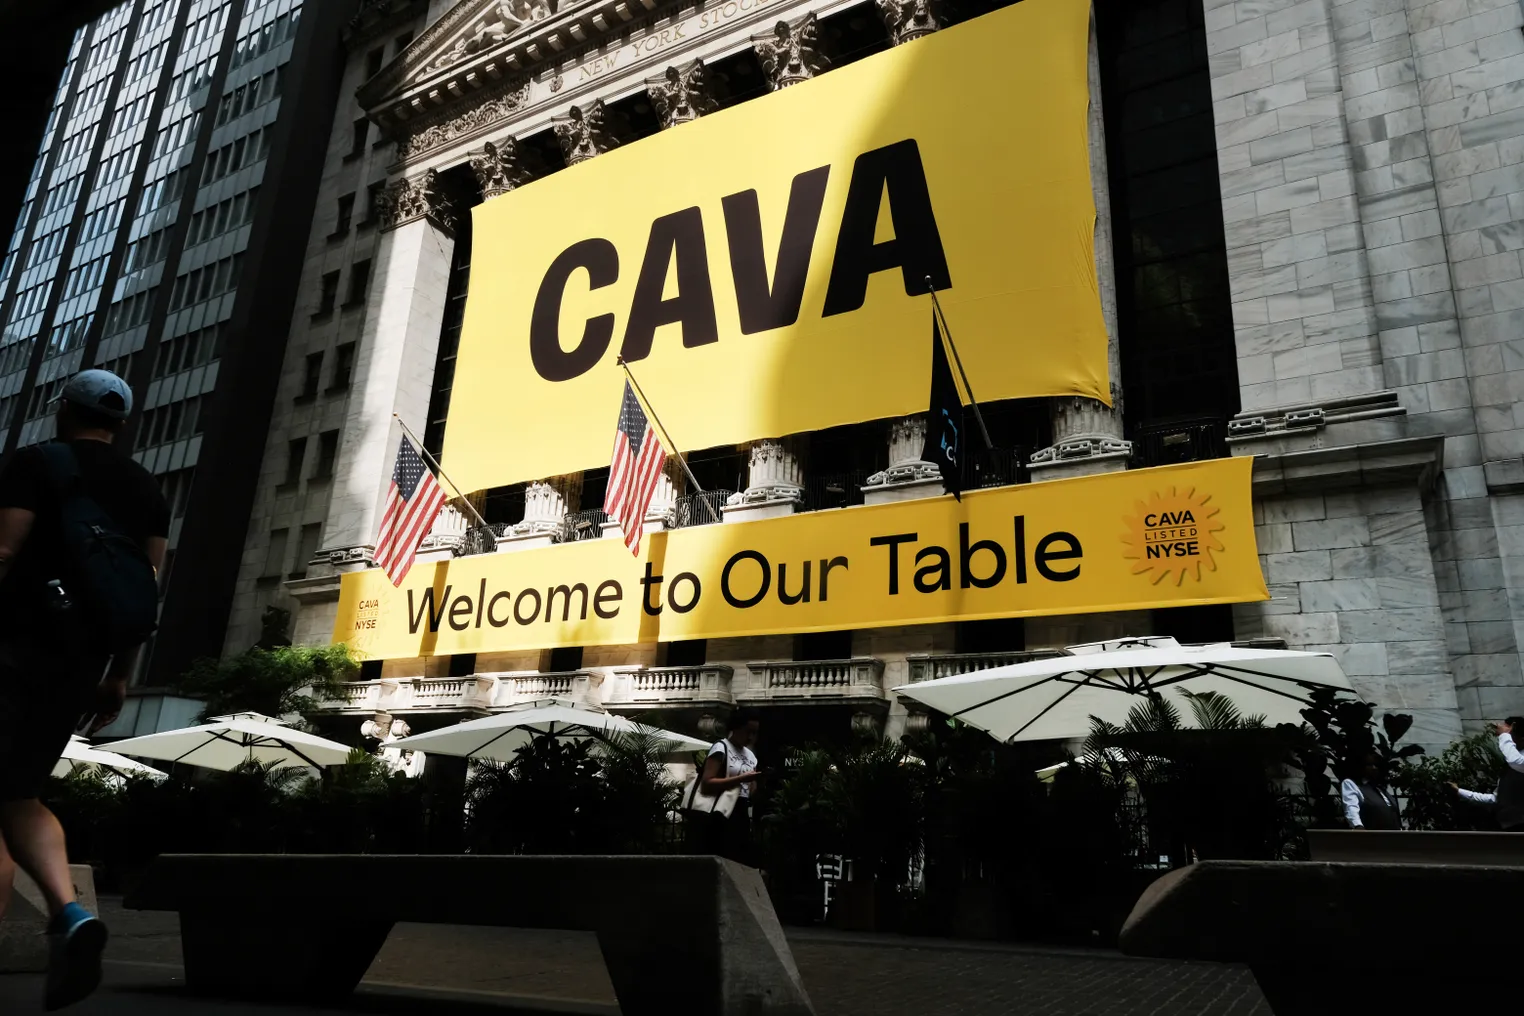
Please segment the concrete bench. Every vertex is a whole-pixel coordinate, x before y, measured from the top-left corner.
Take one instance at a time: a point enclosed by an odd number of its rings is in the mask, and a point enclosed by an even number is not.
[[[595,931],[619,1005],[624,1015],[808,1016],[813,1010],[758,872],[712,856],[580,856],[166,855],[158,858],[124,903],[130,909],[179,911],[187,987],[194,991],[225,996],[307,1002],[337,1002],[354,991],[396,921]]]
[[[1377,863],[1456,864],[1502,866],[1524,866],[1524,834],[1481,831],[1453,831],[1308,830],[1307,834],[1311,858],[1316,861]]]
[[[1524,891],[1524,868],[1503,866],[1309,862],[1204,861],[1172,872],[1153,883],[1138,901],[1120,935],[1121,950],[1128,955],[1244,963],[1250,968],[1276,1016],[1323,1016],[1330,1013],[1380,1012],[1384,1016],[1457,1011],[1475,988],[1475,976],[1506,978],[1517,953],[1514,931],[1516,902]]]

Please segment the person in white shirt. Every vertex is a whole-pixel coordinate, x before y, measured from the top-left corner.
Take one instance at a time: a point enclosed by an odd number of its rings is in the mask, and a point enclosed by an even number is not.
[[[1524,832],[1524,755],[1514,742],[1513,732],[1516,726],[1524,723],[1524,717],[1515,716],[1495,725],[1499,748],[1507,765],[1492,794],[1463,789],[1453,782],[1449,784],[1462,799],[1481,804],[1494,805],[1497,823],[1504,831]]]
[[[708,815],[708,852],[755,867],[750,830],[751,794],[760,775],[757,757],[751,749],[759,733],[759,720],[754,712],[739,708],[731,716],[726,737],[711,746],[703,768],[701,790],[705,795],[718,796],[733,788],[739,788],[739,798],[729,817],[714,811]]]
[[[1378,757],[1371,752],[1363,758],[1359,772],[1341,781],[1341,797],[1350,829],[1401,830],[1401,822],[1398,804],[1385,786]]]

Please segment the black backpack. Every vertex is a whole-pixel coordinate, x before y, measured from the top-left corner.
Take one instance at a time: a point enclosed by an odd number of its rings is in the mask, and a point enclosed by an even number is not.
[[[116,654],[136,647],[148,639],[157,627],[158,591],[154,566],[137,542],[121,532],[112,518],[95,499],[83,491],[78,461],[73,450],[67,443],[57,442],[40,446],[57,498],[61,590],[51,584],[41,591],[51,609],[72,614],[82,637],[94,648]]]

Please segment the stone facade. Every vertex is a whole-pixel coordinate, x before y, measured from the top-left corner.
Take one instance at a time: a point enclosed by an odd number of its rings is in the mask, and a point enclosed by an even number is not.
[[[1271,600],[1234,608],[1234,638],[1267,637],[1336,654],[1364,696],[1417,717],[1415,740],[1436,747],[1486,719],[1524,711],[1524,418],[1517,409],[1524,387],[1524,16],[1515,0],[1203,0],[1242,413],[1228,425],[1232,454],[1255,456],[1256,522]],[[266,456],[270,488],[255,511],[235,646],[270,601],[298,605],[297,638],[327,639],[341,572],[365,566],[397,435],[393,414],[421,433],[428,408],[458,215],[438,180],[463,166],[487,198],[530,179],[526,140],[550,130],[568,166],[622,142],[608,105],[641,91],[664,131],[717,109],[713,66],[749,48],[772,91],[832,71],[819,21],[847,5],[809,0],[718,7],[700,32],[694,9],[657,5],[632,20],[595,0],[548,9],[467,1],[399,6],[353,43],[347,80],[360,104],[339,110],[320,210],[374,183],[384,183],[379,226],[334,240],[331,216],[314,223],[306,287],[315,300],[325,274],[360,257],[375,262],[370,301],[353,316],[315,324],[299,309],[285,366],[289,392],[299,392],[308,356],[358,340],[354,385],[339,399],[277,419]],[[856,728],[901,732],[916,719],[885,690],[910,678],[1002,661],[1010,654],[960,654],[952,625],[855,631],[835,661],[796,661],[792,636],[710,640],[703,665],[661,667],[667,651],[654,646],[588,648],[575,671],[553,670],[549,651],[478,657],[472,678],[447,678],[442,660],[386,661],[378,684],[360,690],[337,711],[487,709],[541,694],[571,695],[619,709],[678,704],[713,716],[737,701],[848,706]],[[1090,146],[1098,211],[1095,272],[1110,340],[1113,403],[1052,399],[1052,445],[1030,456],[1034,481],[1140,465],[1124,427],[1118,313],[1099,61],[1092,51]],[[749,445],[749,477],[724,510],[726,521],[800,511],[809,468],[809,436],[790,435]],[[254,582],[262,533],[293,513],[323,522],[321,548],[307,577],[274,590]],[[865,485],[869,502],[940,494],[937,471],[919,459],[923,420],[884,421],[889,466]],[[558,520],[580,508],[581,477],[553,477],[528,486],[524,521],[497,535],[499,552],[556,541]],[[333,482],[295,498],[276,483],[287,442],[322,427],[341,431]],[[1148,613],[1041,618],[1026,623],[1027,649],[1153,632]],[[881,0],[863,6],[902,44],[944,26],[942,9],[923,0]],[[684,481],[674,472],[649,525],[671,524]],[[348,132],[363,114],[387,140],[354,154]],[[380,72],[365,62],[384,48]]]

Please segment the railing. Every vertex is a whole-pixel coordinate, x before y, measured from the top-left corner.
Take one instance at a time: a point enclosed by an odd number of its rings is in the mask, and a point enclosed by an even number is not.
[[[963,489],[980,489],[1028,482],[1026,463],[1028,450],[1018,447],[970,450],[965,453],[962,466]]]
[[[605,702],[611,705],[673,701],[684,702],[696,701],[726,703],[731,702],[732,668],[725,665],[707,664],[684,667],[631,668],[616,670],[605,685]]]
[[[960,675],[977,671],[1063,655],[1059,650],[1035,650],[988,653],[976,653],[933,655],[911,655],[907,657],[911,683],[915,682]]]
[[[413,704],[417,706],[435,706],[443,704],[456,704],[465,697],[468,683],[474,685],[474,679],[469,681],[461,678],[429,679],[415,679],[411,682]]]
[[[771,661],[749,663],[748,668],[755,677],[751,692],[764,698],[785,697],[800,695],[809,697],[864,696],[883,698],[882,681],[883,663],[876,658],[860,657],[848,659],[816,661]]]
[[[1227,444],[1227,422],[1215,416],[1180,421],[1145,424],[1138,429],[1135,447],[1144,466],[1155,466],[1225,457],[1228,453]]]
[[[675,510],[674,528],[684,528],[714,523],[723,521],[723,506],[734,491],[721,489],[714,489],[677,498]]]
[[[610,521],[609,516],[601,510],[587,510],[567,514],[562,520],[559,541],[563,543],[602,538],[604,526]]]
[[[873,471],[861,470],[842,474],[806,475],[803,502],[798,510],[809,511],[847,507],[864,503],[863,486]]]
[[[509,705],[526,700],[549,698],[566,698],[572,696],[574,679],[587,676],[579,672],[554,673],[510,674],[498,675],[496,692],[493,698],[492,705]]]

